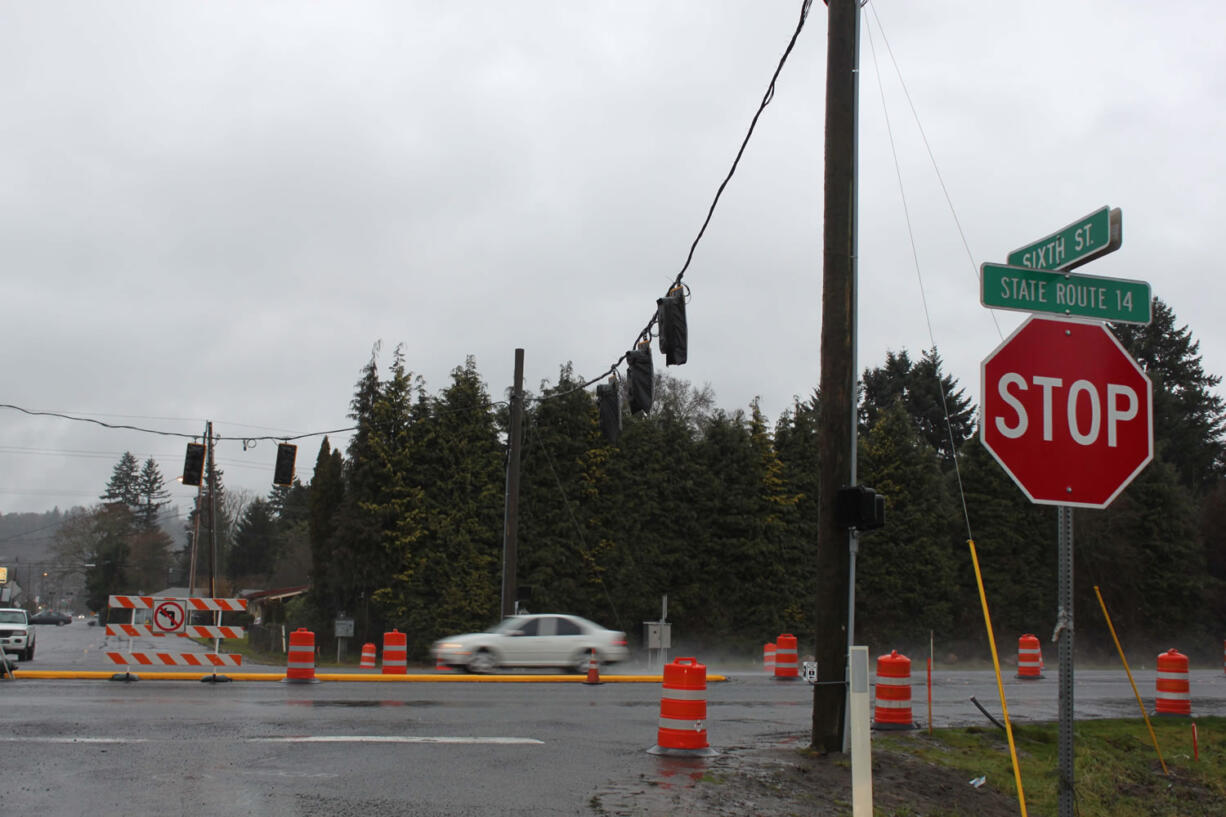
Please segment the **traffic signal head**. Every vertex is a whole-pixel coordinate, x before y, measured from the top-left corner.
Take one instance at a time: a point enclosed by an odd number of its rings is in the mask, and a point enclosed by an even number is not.
[[[865,531],[879,528],[884,525],[885,499],[874,490],[863,486],[853,486],[841,489],[837,492],[835,513],[836,524],[840,527]]]
[[[687,361],[687,328],[685,310],[684,289],[678,284],[666,296],[657,300],[657,318],[660,350],[665,356],[666,365],[681,365]]]
[[[620,433],[621,427],[620,399],[616,382],[611,382],[607,384],[599,384],[596,388],[600,429],[610,443],[616,443]]]
[[[292,485],[294,478],[294,471],[297,446],[289,443],[279,443],[275,466],[273,483],[277,485],[286,486]]]
[[[649,342],[640,343],[637,349],[628,351],[626,356],[628,367],[628,389],[629,409],[632,414],[643,413],[650,411],[653,399],[653,383],[654,377],[653,364]]]
[[[205,448],[203,444],[193,442],[187,444],[182,480],[183,485],[197,486],[201,484],[204,466],[205,454]]]

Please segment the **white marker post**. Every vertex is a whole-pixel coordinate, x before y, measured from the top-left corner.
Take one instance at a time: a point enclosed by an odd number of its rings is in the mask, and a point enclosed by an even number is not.
[[[849,731],[850,735],[853,817],[872,817],[871,735],[868,646],[851,646],[850,651]]]

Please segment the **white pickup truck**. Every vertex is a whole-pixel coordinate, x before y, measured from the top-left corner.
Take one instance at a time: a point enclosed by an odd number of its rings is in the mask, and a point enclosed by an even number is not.
[[[34,631],[29,624],[26,610],[19,608],[0,608],[0,649],[9,654],[16,653],[23,662],[32,660],[35,652],[36,640]]]

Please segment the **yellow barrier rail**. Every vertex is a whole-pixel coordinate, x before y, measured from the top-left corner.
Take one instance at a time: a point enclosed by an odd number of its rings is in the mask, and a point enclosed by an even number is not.
[[[451,674],[415,674],[397,675],[342,673],[317,673],[314,677],[320,681],[334,682],[397,683],[586,683],[586,675],[526,675],[503,674],[481,675]],[[130,674],[142,680],[200,681],[214,675],[223,676],[233,681],[261,682],[285,680],[285,672],[191,672],[143,671],[138,672],[90,671],[15,670],[13,674],[14,679],[88,680],[110,680],[117,675]],[[662,683],[662,675],[601,675],[601,683]],[[728,679],[722,675],[707,675],[708,682],[722,682]]]

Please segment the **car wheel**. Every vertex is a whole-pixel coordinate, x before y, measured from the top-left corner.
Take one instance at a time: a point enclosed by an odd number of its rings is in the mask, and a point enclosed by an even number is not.
[[[580,651],[572,661],[572,671],[578,674],[586,675],[589,669],[590,657],[590,651]],[[601,665],[600,652],[596,651],[596,659],[598,670]]]
[[[498,662],[496,656],[490,651],[486,649],[481,649],[471,658],[467,666],[468,670],[473,673],[482,674],[492,673],[498,667]]]

